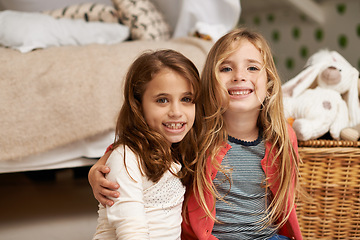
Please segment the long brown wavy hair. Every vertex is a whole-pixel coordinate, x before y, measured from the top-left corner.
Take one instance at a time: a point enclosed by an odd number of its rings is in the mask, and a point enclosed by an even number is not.
[[[200,85],[199,73],[196,67],[190,60],[180,53],[173,50],[146,51],[136,59],[130,67],[126,76],[124,88],[124,101],[117,120],[115,141],[112,148],[115,148],[121,144],[128,147],[138,155],[138,160],[144,174],[151,180],[156,182],[160,179],[164,172],[171,169],[171,165],[174,161],[182,164],[182,170],[177,174],[182,179],[184,184],[192,178],[192,174],[191,170],[194,166],[198,151],[197,146],[197,130],[200,130],[202,115],[197,105],[199,99]],[[148,83],[155,77],[155,75],[165,69],[169,69],[177,73],[189,81],[194,92],[194,100],[196,111],[195,121],[192,129],[189,131],[181,142],[174,144],[170,147],[165,138],[159,133],[151,129],[146,122],[142,110],[142,99]]]
[[[213,195],[214,199],[221,198],[217,193],[213,184],[209,181],[211,171],[207,167],[207,159],[211,158],[211,164],[221,171],[224,171],[215,158],[226,142],[228,137],[223,117],[229,102],[228,92],[223,85],[218,75],[220,71],[220,66],[230,55],[236,51],[241,41],[245,39],[252,43],[260,52],[263,57],[264,67],[266,71],[268,81],[267,86],[267,93],[260,112],[257,123],[258,127],[262,130],[264,142],[271,143],[270,153],[276,150],[274,155],[270,154],[268,161],[272,159],[277,159],[277,180],[280,184],[277,193],[272,198],[267,207],[268,215],[268,219],[264,220],[267,226],[274,223],[276,227],[281,227],[287,220],[289,215],[285,209],[291,209],[294,205],[295,198],[293,196],[298,180],[298,156],[291,143],[287,128],[287,123],[283,111],[283,107],[281,87],[281,81],[279,77],[275,66],[270,48],[264,37],[257,33],[244,28],[235,29],[222,37],[214,44],[209,53],[201,77],[201,86],[203,106],[205,116],[205,121],[200,141],[202,146],[200,146],[198,159],[195,170],[195,175],[193,180],[192,189],[199,204],[204,210],[207,215],[212,218],[211,212],[215,206],[207,206],[205,199],[205,193],[209,192]],[[270,183],[265,179],[267,190],[271,187]],[[186,206],[189,195],[184,202]],[[186,207],[184,207],[184,214],[186,217]],[[276,164],[273,160],[271,164]],[[288,198],[293,200],[288,202]]]

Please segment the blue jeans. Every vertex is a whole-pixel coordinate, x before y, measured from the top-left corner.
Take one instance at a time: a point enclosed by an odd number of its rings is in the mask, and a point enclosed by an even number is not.
[[[272,237],[267,240],[289,240],[291,239],[285,236],[276,234],[277,235],[275,235]]]

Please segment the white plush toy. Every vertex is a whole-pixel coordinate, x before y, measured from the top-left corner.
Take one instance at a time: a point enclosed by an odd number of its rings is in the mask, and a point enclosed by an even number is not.
[[[360,124],[360,110],[358,94],[358,83],[359,73],[348,61],[335,51],[324,50],[320,50],[309,58],[303,71],[283,85],[285,116],[289,119],[293,119],[293,127],[299,140],[305,141],[311,139],[315,139],[329,132],[333,139],[339,139],[341,130],[347,127],[353,127]]]

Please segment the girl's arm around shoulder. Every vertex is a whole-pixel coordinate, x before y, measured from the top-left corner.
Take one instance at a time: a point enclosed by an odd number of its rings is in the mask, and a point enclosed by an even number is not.
[[[112,151],[107,151],[90,169],[88,175],[88,180],[91,187],[93,191],[94,197],[104,206],[108,205],[109,206],[113,205],[113,201],[107,198],[111,196],[114,197],[118,197],[119,193],[116,191],[119,187],[117,183],[108,181],[104,176],[111,171],[110,168],[105,165],[108,158],[111,152]]]

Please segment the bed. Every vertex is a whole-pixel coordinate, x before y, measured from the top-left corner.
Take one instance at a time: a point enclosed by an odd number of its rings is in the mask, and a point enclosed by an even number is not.
[[[107,146],[112,143],[114,136],[115,121],[122,102],[122,86],[125,73],[134,59],[144,51],[168,48],[179,51],[192,60],[201,71],[212,42],[191,36],[175,37],[152,39],[127,39],[117,43],[105,44],[96,42],[83,44],[55,45],[23,49],[0,45],[0,114],[1,118],[0,129],[0,173],[76,167],[92,165],[104,152]]]

